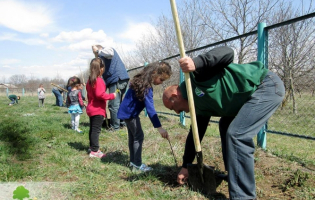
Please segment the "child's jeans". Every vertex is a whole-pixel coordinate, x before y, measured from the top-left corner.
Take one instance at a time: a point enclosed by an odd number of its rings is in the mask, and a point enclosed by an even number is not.
[[[73,129],[77,131],[79,127],[80,113],[71,113],[71,119],[72,129]]]
[[[139,116],[135,118],[133,118],[125,120],[128,130],[128,141],[130,156],[130,162],[134,163],[137,166],[141,166],[142,162],[142,146],[144,138],[144,134],[141,125]]]
[[[43,108],[44,104],[44,100],[46,99],[39,99],[39,107],[42,106]]]
[[[11,102],[10,104],[14,104],[15,103],[15,99],[10,98]]]

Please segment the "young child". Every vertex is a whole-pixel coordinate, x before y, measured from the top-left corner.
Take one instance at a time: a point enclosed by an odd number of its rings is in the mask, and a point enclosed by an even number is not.
[[[106,101],[111,100],[116,98],[116,93],[112,93],[110,94],[106,93],[106,86],[104,80],[102,79],[102,75],[105,69],[105,65],[100,58],[94,58],[90,64],[90,75],[86,87],[88,100],[88,104],[86,110],[86,112],[90,119],[90,127],[89,134],[90,148],[91,152],[89,154],[90,157],[94,157],[101,158],[105,156],[99,149],[99,137],[101,130],[102,125],[105,115]]]
[[[72,129],[80,133],[82,133],[82,132],[79,128],[80,113],[81,115],[82,113],[82,109],[85,105],[82,99],[81,89],[80,91],[79,88],[81,84],[81,83],[80,79],[76,77],[72,77],[72,78],[70,81],[71,90],[69,93],[67,97],[67,101],[68,113],[71,114],[71,119]]]
[[[130,157],[130,166],[133,172],[138,172],[136,171],[145,172],[150,171],[153,169],[142,163],[142,145],[144,138],[144,134],[141,125],[139,115],[142,110],[146,108],[149,117],[153,125],[159,132],[163,138],[168,138],[168,132],[164,129],[162,127],[154,107],[153,98],[153,91],[152,84],[157,85],[161,84],[171,76],[171,68],[169,64],[165,62],[156,62],[148,65],[139,73],[134,76],[130,83],[130,86],[126,94],[118,111],[118,118],[125,120],[127,126],[128,132],[128,141]]]
[[[10,106],[16,103],[18,104],[18,100],[20,100],[20,96],[13,95],[9,95],[8,97],[11,101],[12,102],[8,105]]]
[[[38,90],[38,94],[39,104],[39,108],[40,106],[44,107],[45,94],[46,90],[44,89],[43,84],[40,84]]]

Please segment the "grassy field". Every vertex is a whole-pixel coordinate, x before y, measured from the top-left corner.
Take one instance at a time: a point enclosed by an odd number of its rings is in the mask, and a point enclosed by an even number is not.
[[[6,195],[12,199],[14,190],[22,184],[29,192],[29,199],[139,199],[228,199],[228,188],[226,182],[217,182],[217,194],[210,196],[206,196],[196,191],[192,191],[188,185],[180,186],[176,183],[176,177],[180,168],[176,166],[168,141],[160,137],[157,131],[153,128],[149,119],[141,114],[142,125],[145,132],[145,137],[143,147],[143,162],[154,168],[153,173],[136,175],[131,172],[127,165],[128,157],[127,133],[125,129],[115,132],[109,132],[102,130],[100,141],[101,150],[108,155],[102,160],[87,157],[87,150],[89,146],[88,134],[89,128],[89,119],[85,113],[81,115],[80,126],[84,134],[73,132],[70,127],[70,117],[67,113],[67,108],[54,106],[55,98],[48,95],[45,108],[38,108],[37,96],[22,97],[18,105],[8,106],[9,100],[4,96],[0,96],[0,149],[1,153],[0,162],[0,196]],[[255,154],[255,171],[258,199],[315,199],[315,141],[271,134],[267,135],[267,151],[257,148]],[[204,163],[216,167],[216,171],[224,171],[217,124],[210,123],[202,145]],[[163,125],[170,133],[170,138],[177,162],[181,166],[184,144],[190,121],[186,119],[186,126],[182,126],[176,116],[160,115],[160,119]],[[157,99],[155,103],[158,111],[168,111],[163,108],[161,101]]]

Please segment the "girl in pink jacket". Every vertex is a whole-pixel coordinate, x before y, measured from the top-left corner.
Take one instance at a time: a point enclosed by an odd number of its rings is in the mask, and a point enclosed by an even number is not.
[[[106,101],[109,100],[115,99],[117,93],[112,93],[110,94],[106,93],[106,86],[104,80],[102,79],[102,75],[105,69],[105,66],[100,58],[94,58],[90,64],[90,74],[89,79],[86,85],[87,94],[88,100],[88,105],[86,109],[86,112],[90,119],[90,127],[89,134],[90,148],[91,152],[89,154],[90,157],[94,157],[101,158],[105,156],[99,149],[99,137],[106,110]]]

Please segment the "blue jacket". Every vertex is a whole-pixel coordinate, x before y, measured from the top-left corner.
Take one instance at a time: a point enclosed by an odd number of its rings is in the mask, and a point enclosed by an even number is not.
[[[155,129],[156,128],[161,127],[161,123],[160,122],[157,114],[154,107],[153,96],[153,90],[154,89],[150,88],[143,101],[139,101],[136,97],[135,93],[133,89],[129,88],[121,104],[117,114],[117,118],[123,120],[137,117],[144,108],[146,108],[149,117]]]
[[[105,65],[105,71],[102,76],[105,81],[106,85],[108,86],[114,83],[116,83],[120,80],[129,80],[129,76],[126,69],[125,70],[125,66],[117,52],[113,49],[114,50],[114,54],[112,58],[113,59],[108,59],[102,56],[99,57],[103,60],[103,61]]]

